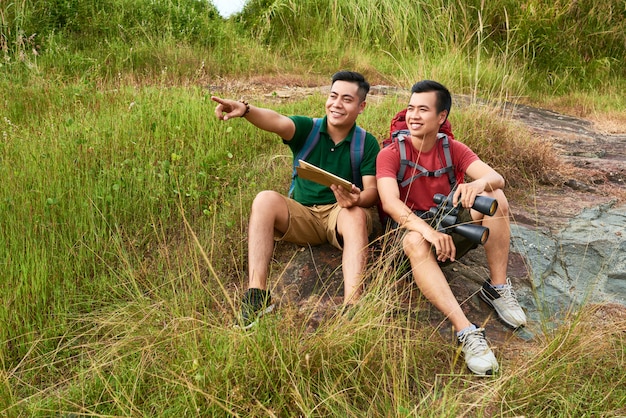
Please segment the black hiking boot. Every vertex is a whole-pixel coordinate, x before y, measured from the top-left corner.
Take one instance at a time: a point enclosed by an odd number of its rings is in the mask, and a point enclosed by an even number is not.
[[[247,290],[242,299],[241,313],[238,322],[235,326],[242,329],[248,329],[254,326],[263,315],[272,311],[275,305],[271,301],[271,296],[269,290],[264,290],[256,288],[251,288]]]

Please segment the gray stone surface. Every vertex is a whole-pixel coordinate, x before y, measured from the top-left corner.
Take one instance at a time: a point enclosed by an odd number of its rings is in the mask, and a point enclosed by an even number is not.
[[[615,207],[610,203],[583,210],[578,216],[571,219],[565,228],[555,233],[539,229],[534,229],[519,225],[512,225],[512,248],[528,261],[533,297],[526,291],[522,291],[525,296],[525,303],[531,313],[553,315],[567,311],[571,308],[576,308],[585,303],[617,303],[626,305],[626,245],[623,234],[626,223],[626,206]]]

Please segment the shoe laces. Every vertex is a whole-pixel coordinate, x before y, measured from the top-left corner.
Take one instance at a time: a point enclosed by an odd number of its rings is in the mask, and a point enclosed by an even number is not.
[[[471,331],[466,331],[463,335],[459,337],[459,341],[460,341],[464,350],[465,351],[476,354],[480,354],[483,353],[489,349],[488,345],[484,336],[484,328],[478,328]]]
[[[494,288],[500,295],[508,305],[518,306],[517,298],[514,290],[511,284],[509,279],[507,277],[507,282],[503,287],[499,288]]]

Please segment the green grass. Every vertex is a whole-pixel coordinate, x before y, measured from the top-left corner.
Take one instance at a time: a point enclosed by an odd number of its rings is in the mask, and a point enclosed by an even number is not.
[[[105,92],[88,86],[73,86],[49,87],[48,98],[30,109],[32,98],[20,87],[5,127],[2,198],[2,229],[4,258],[9,260],[3,285],[2,332],[2,410],[11,415],[42,415],[71,412],[111,415],[184,415],[197,410],[202,415],[360,415],[366,410],[372,415],[462,415],[471,402],[470,415],[487,415],[507,397],[506,411],[538,411],[527,395],[509,400],[512,392],[525,393],[527,375],[537,363],[549,360],[512,356],[503,359],[507,372],[484,394],[471,389],[482,382],[467,375],[453,345],[413,315],[390,315],[400,296],[384,286],[390,273],[373,268],[374,285],[370,286],[368,301],[352,325],[336,320],[325,321],[314,333],[307,328],[307,315],[287,305],[250,335],[230,328],[245,281],[245,225],[253,194],[265,188],[287,189],[291,161],[280,141],[240,120],[221,123],[214,117],[208,91],[199,88],[163,87],[124,88]],[[451,117],[458,136],[467,136],[471,146],[484,151],[505,146],[529,151],[513,162],[496,153],[491,163],[509,174],[514,187],[523,188],[549,164],[551,152],[531,141],[519,126],[510,125],[487,107],[458,107]],[[389,117],[404,100],[392,96],[372,101],[360,121],[383,138],[388,129]],[[318,114],[325,98],[319,93],[305,99],[280,104],[278,98],[258,99],[257,103],[288,113]],[[593,353],[608,364],[621,365],[619,352]],[[607,337],[618,351],[620,332],[610,332]],[[535,389],[555,379],[551,377],[535,381]],[[608,383],[619,382],[620,375],[608,373]],[[544,350],[550,350],[552,339],[547,337]],[[581,412],[583,405],[569,406]],[[539,341],[532,350],[542,350]]]
[[[316,93],[288,100],[266,93],[257,83],[323,85],[338,68],[361,70],[375,84],[388,84],[405,90],[421,77],[437,78],[470,102],[454,105],[451,117],[455,133],[506,176],[510,198],[527,199],[528,191],[560,169],[552,148],[500,114],[499,101],[541,103],[618,126],[624,121],[623,70],[614,63],[621,57],[619,11],[578,1],[579,10],[564,4],[536,2],[521,10],[508,3],[425,2],[417,9],[391,2],[371,3],[251,1],[241,15],[223,21],[210,6],[189,0],[145,2],[128,0],[105,3],[94,1],[0,3],[0,176],[0,259],[4,260],[0,289],[0,416],[60,416],[74,414],[101,416],[624,416],[624,322],[593,328],[598,314],[591,308],[574,314],[556,330],[547,331],[519,352],[507,345],[497,348],[504,372],[493,380],[470,377],[451,340],[444,337],[426,321],[427,303],[397,314],[401,296],[386,284],[395,273],[384,263],[371,266],[367,297],[352,323],[329,317],[311,331],[313,311],[286,304],[252,333],[239,333],[230,327],[245,285],[246,231],[249,208],[256,193],[264,189],[288,190],[291,157],[279,139],[237,119],[222,124],[215,117],[210,94],[245,97],[286,114],[320,115],[325,95]],[[387,136],[391,117],[406,104],[406,93],[372,96],[359,122],[381,140]],[[567,27],[583,11],[608,30],[591,34],[583,19]],[[550,46],[559,42],[564,52],[550,61]],[[579,33],[596,42],[579,42]]]

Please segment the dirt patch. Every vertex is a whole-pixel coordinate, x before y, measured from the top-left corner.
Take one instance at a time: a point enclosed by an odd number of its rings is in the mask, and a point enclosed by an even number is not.
[[[546,226],[553,230],[560,228],[583,209],[612,201],[620,204],[626,202],[626,134],[610,134],[597,130],[591,121],[560,114],[556,112],[520,105],[511,107],[510,117],[523,122],[534,135],[543,138],[548,138],[560,156],[564,164],[560,179],[555,181],[556,185],[539,185],[534,194],[534,200],[530,202],[511,202],[512,210],[515,220],[523,224]]]

